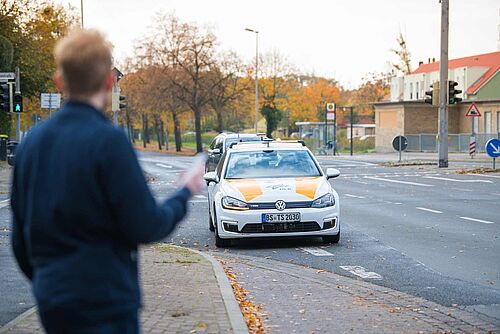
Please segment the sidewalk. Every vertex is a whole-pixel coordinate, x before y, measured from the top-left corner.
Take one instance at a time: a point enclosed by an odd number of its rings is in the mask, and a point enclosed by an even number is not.
[[[187,249],[168,245],[144,247],[141,251],[141,277],[143,293],[143,308],[141,314],[142,333],[247,333],[246,325],[233,294],[232,289],[219,263],[208,255]],[[0,329],[0,333],[43,333],[39,323],[35,309],[32,309]]]
[[[265,328],[271,333],[392,333],[500,333],[500,315],[496,318],[457,307],[447,307],[359,279],[353,279],[328,272],[268,259],[240,255],[220,254],[226,265],[235,275],[240,285],[248,291],[250,299],[256,304],[261,305]]]
[[[355,153],[352,157],[348,154],[343,154],[334,156],[330,155],[326,156],[317,156],[323,159],[328,159],[351,160],[376,163],[391,162],[397,162],[399,158],[398,152],[394,151],[389,153]],[[473,159],[471,159],[469,154],[465,153],[449,153],[448,157],[450,162],[492,163],[492,159],[485,153],[479,153],[475,155]],[[438,155],[437,153],[420,152],[402,152],[402,161],[429,161],[437,163]]]

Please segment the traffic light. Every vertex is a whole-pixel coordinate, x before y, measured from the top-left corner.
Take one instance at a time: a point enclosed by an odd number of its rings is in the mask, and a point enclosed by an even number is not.
[[[118,111],[125,108],[127,103],[123,102],[124,103],[120,102],[123,101],[127,98],[126,97],[121,95],[118,93],[113,93],[112,96],[112,111]]]
[[[448,104],[455,104],[463,100],[462,99],[462,98],[455,96],[462,93],[462,91],[460,90],[456,90],[455,88],[458,84],[457,82],[453,81],[448,81]]]
[[[438,106],[439,104],[439,82],[437,81],[430,85],[431,89],[431,90],[425,92],[426,98],[425,97],[425,102],[434,106]]]
[[[0,111],[7,112],[11,111],[10,110],[10,89],[9,85],[5,83],[1,83],[0,86]]]
[[[15,94],[13,98],[13,111],[17,113],[19,113],[23,112],[23,99],[21,94],[19,93],[17,94]]]

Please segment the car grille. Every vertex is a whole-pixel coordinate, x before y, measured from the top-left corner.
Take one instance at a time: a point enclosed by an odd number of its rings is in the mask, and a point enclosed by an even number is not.
[[[286,209],[287,209],[310,208],[312,205],[312,201],[303,201],[299,202],[286,202]],[[275,202],[268,202],[266,203],[250,203],[249,205],[251,210],[275,209],[276,209],[275,204]]]
[[[295,223],[270,223],[246,224],[241,231],[241,233],[275,233],[298,232],[305,232],[318,231],[321,229],[317,222],[297,222]]]

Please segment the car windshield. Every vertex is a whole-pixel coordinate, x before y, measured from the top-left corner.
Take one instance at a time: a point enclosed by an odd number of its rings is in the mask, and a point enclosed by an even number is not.
[[[251,142],[260,141],[263,139],[260,137],[256,136],[254,137],[249,137],[231,138],[227,138],[225,144],[225,149],[227,149],[232,143],[243,142]]]
[[[308,151],[304,150],[271,150],[269,151],[256,151],[234,152],[230,154],[226,170],[225,179],[257,178],[301,177],[321,176],[320,171]]]

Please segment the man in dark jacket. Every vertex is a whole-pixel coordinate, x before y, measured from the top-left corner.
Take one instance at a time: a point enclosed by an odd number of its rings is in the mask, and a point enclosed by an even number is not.
[[[13,217],[12,246],[21,269],[32,282],[41,320],[48,333],[139,333],[138,310],[140,306],[140,290],[138,280],[137,248],[139,244],[148,243],[165,238],[185,215],[187,200],[202,189],[203,165],[197,166],[180,180],[180,189],[170,199],[159,205],[152,196],[133,150],[123,132],[112,125],[103,114],[113,85],[110,46],[97,31],[78,31],[61,40],[54,51],[58,69],[55,75],[56,86],[67,94],[69,100],[58,113],[34,130],[21,144],[16,156],[11,198]]]

